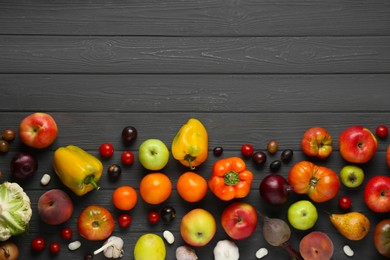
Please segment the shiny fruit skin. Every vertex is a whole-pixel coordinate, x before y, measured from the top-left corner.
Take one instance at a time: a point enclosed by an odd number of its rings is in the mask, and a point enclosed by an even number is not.
[[[160,212],[160,215],[162,219],[165,223],[168,223],[172,221],[176,218],[176,213],[175,209],[171,206],[166,206],[162,208]]]
[[[14,130],[10,129],[5,129],[4,131],[3,129],[2,136],[1,135],[2,139],[6,140],[7,141],[13,141],[15,138],[16,134]]]
[[[339,198],[338,203],[339,207],[344,210],[350,209],[351,205],[352,205],[352,201],[350,197],[346,196],[343,196]]]
[[[62,239],[66,240],[70,240],[72,238],[73,232],[71,228],[65,227],[61,230],[61,235]]]
[[[243,146],[242,144],[241,151],[242,155],[245,157],[251,157],[254,151],[254,149],[252,145],[248,144],[244,144]]]
[[[378,213],[385,213],[390,212],[390,177],[382,175],[377,175],[368,180],[365,186],[363,196],[365,203],[371,211]]]
[[[1,139],[0,140],[0,152],[3,153],[7,153],[9,150],[9,145],[8,141]]]
[[[112,144],[108,143],[104,143],[100,145],[99,150],[101,156],[104,157],[110,157],[112,156],[114,152],[114,148]]]
[[[258,166],[264,165],[265,161],[266,163],[267,158],[266,154],[264,152],[260,151],[253,153],[252,157],[252,161],[253,161],[255,165],[260,165]]]
[[[90,205],[83,210],[79,216],[77,224],[78,230],[80,235],[86,239],[95,241],[98,240],[104,240],[108,238],[112,233],[115,226],[115,222],[110,212],[104,207],[96,205]]]
[[[130,225],[132,221],[132,219],[130,215],[126,213],[123,213],[118,216],[118,225],[122,228],[128,228]]]
[[[156,211],[150,211],[148,214],[148,219],[149,223],[153,224],[157,224],[159,222],[160,218],[160,216],[158,212]]]
[[[112,180],[116,180],[120,177],[122,170],[120,166],[116,164],[114,164],[110,165],[107,169],[107,173],[110,179]]]
[[[132,165],[134,162],[134,154],[130,151],[124,151],[121,156],[121,162],[125,165]]]
[[[188,202],[197,202],[203,199],[207,193],[208,187],[207,182],[204,177],[196,173],[192,172],[186,172],[179,176],[179,177],[176,184],[177,191],[182,199],[183,199]]]
[[[223,147],[217,146],[219,147],[215,147],[213,150],[213,154],[218,157],[219,155],[220,157],[223,153]]]
[[[125,211],[126,210],[130,210],[134,208],[137,202],[138,197],[135,189],[130,186],[121,186],[117,188],[113,191],[112,197],[112,201],[114,205],[117,209]]]
[[[61,248],[61,247],[60,243],[56,242],[52,242],[49,246],[50,253],[53,254],[58,254],[60,252]]]
[[[293,156],[293,150],[289,149],[286,149],[282,151],[281,155],[281,159],[283,163],[289,163],[291,160]]]
[[[125,145],[129,145],[135,141],[137,137],[137,129],[135,127],[131,126],[126,126],[122,131],[122,135],[121,133],[122,140]]]
[[[381,125],[376,128],[376,133],[377,137],[382,138],[380,139],[384,139],[387,138],[388,134],[388,127],[384,125]]]
[[[166,249],[164,241],[160,236],[152,233],[147,233],[142,235],[138,238],[134,247],[134,260],[161,260],[166,259]]]
[[[267,144],[267,152],[271,154],[275,154],[278,150],[279,146],[279,143],[275,140],[270,140]]]
[[[163,202],[169,198],[171,194],[172,190],[172,184],[168,176],[162,173],[156,172],[154,173],[150,173],[144,176],[140,182],[139,191],[141,196],[145,202],[155,205]]]
[[[45,247],[45,240],[41,237],[34,237],[36,238],[32,239],[31,243],[31,247],[33,251],[38,252],[43,251]]]
[[[270,171],[272,172],[276,172],[281,168],[282,164],[280,160],[276,160],[272,162],[271,161],[270,167]]]
[[[373,235],[374,243],[375,247],[380,254],[386,257],[390,258],[390,218],[388,218],[382,220],[375,225],[375,227]]]

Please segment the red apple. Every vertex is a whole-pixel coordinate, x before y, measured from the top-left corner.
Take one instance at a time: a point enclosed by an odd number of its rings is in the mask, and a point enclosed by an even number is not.
[[[19,129],[19,135],[22,142],[28,146],[39,149],[48,147],[54,142],[57,136],[58,132],[57,124],[56,123],[52,116],[46,113],[35,113],[26,117],[20,122]]]
[[[318,231],[313,231],[302,238],[299,245],[299,250],[302,256],[306,260],[310,260],[331,259],[333,255],[334,249],[333,243],[329,236],[322,232]]]
[[[241,240],[247,238],[252,235],[255,230],[257,226],[258,221],[257,212],[255,208],[250,204],[243,202],[233,202],[224,209],[221,216],[221,224],[223,228],[230,238],[237,240]]]
[[[312,157],[322,158],[326,158],[331,154],[332,150],[332,138],[328,131],[321,127],[314,127],[309,129],[304,133],[301,144],[302,149],[305,154]]]
[[[361,126],[353,126],[344,130],[339,137],[339,143],[340,153],[343,158],[347,161],[353,163],[365,163],[369,161],[373,157],[377,150],[377,142],[376,138],[372,132],[368,129]]]
[[[214,236],[216,232],[216,222],[214,216],[208,211],[201,208],[197,208],[190,211],[184,215],[181,221],[180,230],[181,235],[184,241],[191,246],[203,246],[207,244],[211,241]]]
[[[376,224],[374,231],[373,238],[374,236],[374,243],[377,250],[380,254],[386,257],[390,257],[390,219],[385,219]]]
[[[373,211],[379,213],[383,213],[390,212],[390,177],[384,176],[375,176],[370,179],[366,184],[364,191],[364,200],[367,206]]]
[[[63,191],[59,189],[52,189],[47,191],[41,195],[38,201],[38,212],[41,219],[48,224],[55,225],[61,224],[67,221],[71,217],[74,208],[73,203],[71,199],[68,194]]]

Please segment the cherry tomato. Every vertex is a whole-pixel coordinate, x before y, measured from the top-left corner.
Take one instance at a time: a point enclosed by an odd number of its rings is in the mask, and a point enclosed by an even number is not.
[[[223,147],[217,146],[219,147],[215,147],[213,150],[214,155],[217,156],[221,156],[223,152]]]
[[[35,252],[39,252],[42,251],[45,247],[45,240],[41,237],[35,237],[31,242],[31,246],[32,250],[37,251]]]
[[[251,157],[254,151],[254,149],[252,145],[248,144],[244,144],[243,146],[242,144],[241,151],[242,155],[245,157]]]
[[[59,252],[61,248],[60,244],[57,242],[53,242],[49,245],[49,249],[51,254],[55,254],[59,253]]]
[[[114,148],[112,144],[108,143],[105,143],[101,145],[99,149],[100,155],[104,157],[110,157],[112,156],[114,152]]]
[[[72,237],[72,233],[73,233],[71,228],[65,227],[61,230],[61,237],[65,240],[70,240]]]
[[[2,138],[7,141],[11,141],[14,140],[16,134],[14,130],[10,129],[5,129],[2,133]]]
[[[383,139],[387,137],[388,135],[388,127],[384,125],[381,125],[377,127],[376,130],[376,134],[378,137]]]
[[[132,220],[130,215],[126,213],[123,213],[119,215],[118,219],[118,223],[120,227],[125,228],[129,227],[131,223]]]
[[[124,151],[121,156],[121,160],[124,165],[132,165],[134,161],[134,154],[130,151]]]
[[[339,198],[338,204],[341,209],[349,209],[351,207],[352,201],[350,197],[346,196],[343,196]]]
[[[151,224],[155,224],[159,222],[160,218],[160,217],[159,213],[155,211],[150,211],[152,212],[149,212],[148,216],[148,220]]]

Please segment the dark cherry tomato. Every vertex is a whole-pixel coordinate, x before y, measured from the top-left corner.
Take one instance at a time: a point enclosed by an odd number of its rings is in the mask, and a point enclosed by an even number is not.
[[[99,149],[100,155],[103,157],[110,157],[112,156],[114,152],[114,148],[112,144],[109,143],[105,143],[101,145]]]
[[[148,220],[151,224],[155,224],[159,222],[160,218],[160,217],[159,213],[155,211],[152,211],[148,213]]]
[[[119,215],[118,219],[118,223],[120,227],[125,228],[129,227],[131,223],[132,220],[130,215],[126,213],[123,213]]]
[[[132,165],[134,161],[134,154],[130,151],[124,151],[121,156],[121,160],[124,165]]]
[[[293,151],[290,149],[285,149],[287,150],[283,150],[281,154],[281,159],[283,163],[289,163],[291,160],[293,156]]]
[[[176,218],[176,213],[175,209],[171,206],[166,206],[162,208],[160,213],[162,218],[164,222],[168,223],[172,221]]]
[[[14,130],[10,129],[5,129],[2,133],[2,138],[7,141],[11,141],[14,140],[15,136],[16,135]]]
[[[345,209],[345,210],[350,208],[352,204],[352,201],[350,197],[346,196],[343,196],[339,198],[338,204],[341,209]]]
[[[133,142],[134,142],[137,137],[137,131],[135,127],[131,126],[126,126],[122,131],[122,138],[123,142],[125,145],[129,145]]]
[[[252,157],[252,161],[257,165],[262,165],[266,162],[267,158],[266,154],[264,152],[260,151],[253,153]]]
[[[45,247],[45,240],[41,237],[35,237],[31,242],[31,246],[32,250],[37,251],[35,252],[39,252],[42,251]]]
[[[251,157],[254,151],[254,149],[252,145],[250,144],[244,144],[243,146],[242,144],[241,151],[242,155],[245,157]]]
[[[118,179],[121,174],[122,171],[120,166],[116,164],[114,164],[110,165],[107,169],[107,173],[109,177],[113,180],[114,180]]]
[[[58,254],[60,251],[61,247],[59,243],[57,242],[52,242],[49,246],[50,253],[53,254]]]
[[[271,161],[270,168],[271,172],[277,172],[281,167],[281,162],[280,160],[276,160],[272,162]]]
[[[213,150],[214,155],[217,156],[221,156],[223,152],[223,148],[221,147],[215,147]]]
[[[61,235],[62,239],[66,240],[70,240],[72,237],[73,233],[71,228],[65,227],[61,230]]]
[[[381,125],[377,127],[376,130],[376,135],[380,138],[385,139],[388,135],[388,127],[384,125]]]

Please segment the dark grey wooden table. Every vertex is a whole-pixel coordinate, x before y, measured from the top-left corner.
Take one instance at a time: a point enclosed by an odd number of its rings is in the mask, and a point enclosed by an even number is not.
[[[109,182],[105,173],[101,181],[101,190],[76,199],[53,174],[51,163],[53,151],[60,146],[75,144],[98,156],[100,143],[111,142],[116,149],[113,157],[103,161],[105,169],[111,164],[120,162],[121,152],[129,148],[137,157],[139,143],[150,138],[159,138],[169,146],[179,127],[191,117],[200,119],[208,129],[210,155],[205,163],[196,170],[206,178],[210,177],[212,165],[216,160],[211,150],[218,145],[224,148],[224,157],[240,156],[240,146],[245,143],[253,144],[256,150],[264,150],[269,139],[277,139],[280,144],[279,153],[268,157],[268,163],[280,157],[280,151],[287,148],[295,150],[293,161],[278,171],[285,177],[294,163],[307,159],[331,168],[337,172],[347,163],[340,158],[337,142],[338,136],[347,126],[362,125],[374,131],[377,125],[390,125],[390,2],[386,0],[356,1],[339,0],[313,1],[144,1],[6,1],[0,2],[0,127],[17,129],[21,119],[31,113],[39,111],[50,113],[59,125],[59,137],[49,149],[37,151],[25,147],[18,138],[11,144],[10,151],[0,157],[0,167],[3,172],[2,181],[10,179],[9,162],[16,152],[26,150],[38,155],[40,169],[35,177],[22,185],[32,200],[33,215],[27,235],[13,238],[19,245],[22,259],[83,259],[84,255],[102,245],[79,237],[76,226],[78,215],[87,205],[98,204],[109,208],[116,218],[120,213],[111,203],[111,193],[118,185],[130,185],[138,189],[140,180],[147,172],[138,162],[125,169],[118,183]],[[319,220],[313,229],[325,232],[332,238],[335,248],[333,259],[348,259],[341,248],[347,243],[355,252],[354,259],[381,259],[374,247],[372,233],[375,224],[390,214],[372,214],[362,200],[362,188],[352,191],[342,186],[336,198],[328,202],[315,205],[320,209]],[[125,240],[125,259],[133,259],[133,247],[139,235],[150,232],[160,234],[167,228],[176,235],[176,243],[167,246],[167,259],[174,259],[175,248],[184,243],[179,234],[180,219],[190,208],[203,207],[211,211],[217,220],[227,203],[222,203],[209,192],[204,200],[195,204],[185,203],[174,190],[167,203],[177,209],[177,219],[168,226],[161,223],[154,226],[147,224],[146,215],[153,207],[140,200],[130,213],[133,219],[131,227],[125,230],[115,227],[114,233]],[[352,210],[366,214],[371,222],[371,231],[363,241],[348,241],[335,230],[322,210],[341,212],[337,206],[337,198],[348,194],[353,200]],[[51,188],[61,188],[73,197],[75,208],[72,218],[64,225],[48,227],[37,216],[37,200],[42,193]],[[328,160],[313,160],[303,155],[299,144],[305,130],[314,126],[323,126],[334,138],[334,151]],[[250,195],[244,199],[264,214],[285,219],[288,206],[305,196],[292,195],[284,207],[268,207],[262,200],[258,191],[259,182],[269,173],[268,165],[259,169],[248,159],[247,164],[255,176]],[[265,243],[260,222],[254,235],[243,241],[237,241],[242,259],[255,259],[255,252],[263,246],[269,249],[268,259],[289,259],[286,252]],[[362,166],[368,178],[377,175],[389,175],[385,155],[389,140],[379,140],[378,151],[372,161]],[[47,244],[58,240],[63,248],[57,256],[51,256],[47,248],[37,255],[30,250],[30,241],[37,236],[45,237]],[[200,260],[213,259],[212,251],[217,241],[228,237],[218,222],[217,233],[208,246],[195,248]],[[65,226],[72,227],[75,239],[81,239],[82,247],[73,253],[67,249],[67,243],[61,240],[59,232]],[[140,136],[131,147],[125,147],[120,140],[121,129],[128,125],[136,127]],[[172,158],[163,170],[175,184],[178,176],[187,170]],[[296,249],[301,238],[308,233],[292,229],[291,243]],[[52,182],[44,188],[40,184],[40,176],[45,173],[52,174]]]

